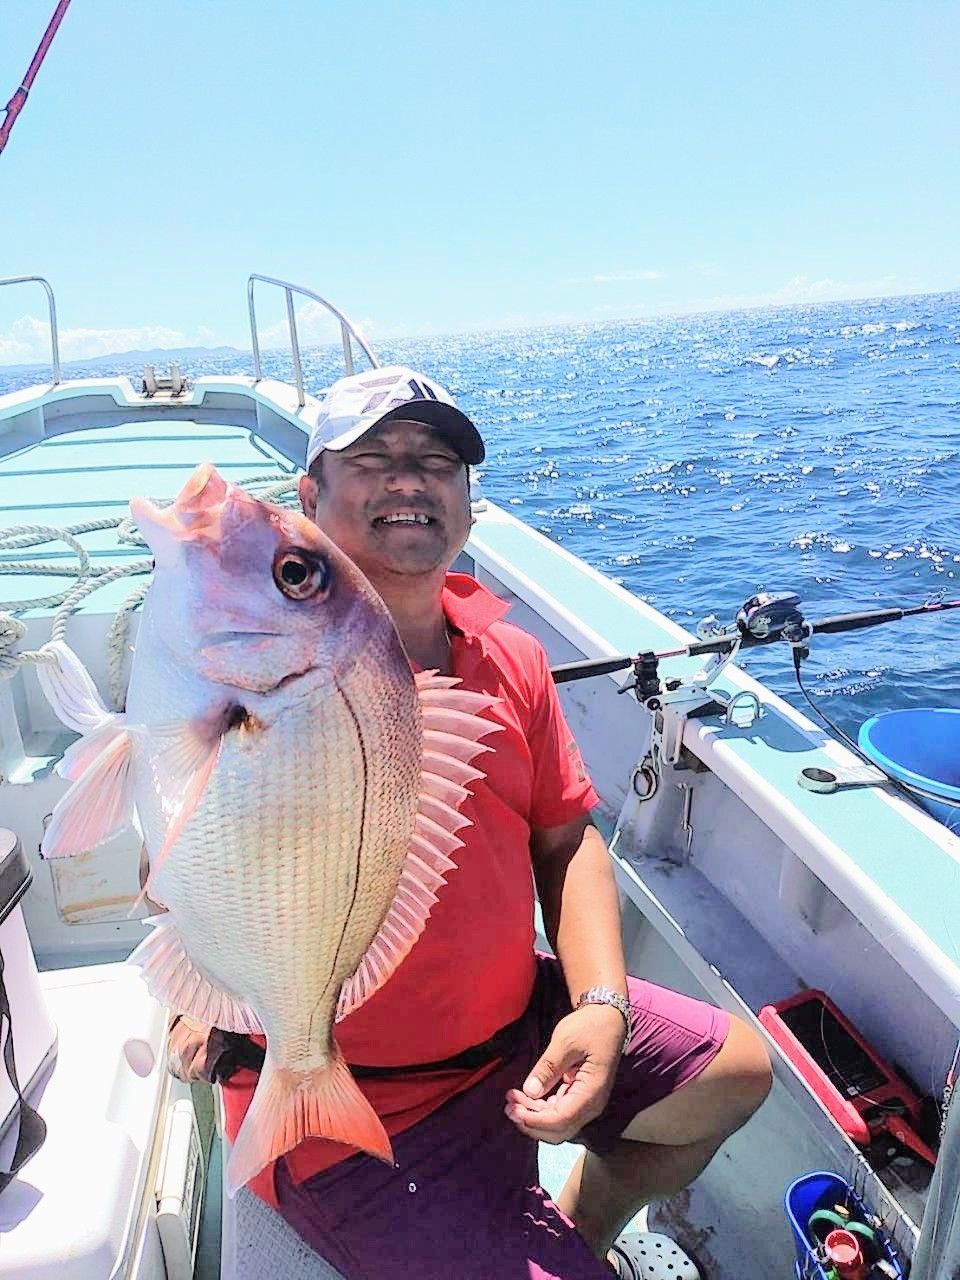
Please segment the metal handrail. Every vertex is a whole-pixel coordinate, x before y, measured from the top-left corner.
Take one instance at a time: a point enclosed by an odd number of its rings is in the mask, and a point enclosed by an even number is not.
[[[285,291],[287,315],[294,369],[300,408],[306,403],[300,356],[300,348],[292,294],[297,293],[317,302],[333,315],[340,323],[346,373],[350,376],[354,371],[351,337],[355,340],[374,368],[380,367],[380,362],[348,317],[331,303],[313,291],[293,283],[255,273],[248,277],[248,303],[255,379],[259,381],[262,377],[260,350],[254,303],[254,285],[256,281],[277,286]]]
[[[52,287],[44,277],[30,275],[0,279],[0,287],[24,283],[40,283],[47,293],[50,322],[53,381],[55,386],[62,381],[61,375],[58,332],[56,314],[56,306]]]

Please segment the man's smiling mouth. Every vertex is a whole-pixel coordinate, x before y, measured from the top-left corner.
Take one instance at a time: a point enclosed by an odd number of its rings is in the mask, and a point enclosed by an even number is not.
[[[435,523],[434,519],[424,513],[408,511],[400,511],[375,517],[373,521],[374,526],[393,525],[416,526],[428,526]]]

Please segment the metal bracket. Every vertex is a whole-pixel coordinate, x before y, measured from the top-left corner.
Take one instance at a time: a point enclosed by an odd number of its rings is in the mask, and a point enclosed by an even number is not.
[[[760,719],[763,713],[759,697],[754,691],[746,689],[740,691],[728,700],[724,720],[726,725],[733,725],[740,728],[749,728]],[[749,706],[752,710],[751,718],[746,724],[735,718],[735,713],[739,706]]]
[[[157,375],[153,364],[146,364],[144,368],[142,387],[142,394],[147,398],[152,398],[158,394],[167,395],[171,398],[176,398],[185,393],[189,388],[189,382],[181,373],[177,363],[171,362],[168,375]]]
[[[691,854],[694,831],[691,820],[693,800],[693,787],[688,783],[678,783],[677,787],[682,794],[682,808],[680,826],[685,835],[684,850],[688,858]]]
[[[659,704],[652,708],[654,741],[663,762],[672,766],[679,764],[683,748],[683,736],[685,723],[689,720],[723,713],[725,707],[701,685],[688,685],[669,690],[650,701]]]
[[[868,765],[844,767],[838,765],[831,769],[825,769],[817,767],[806,767],[799,773],[797,781],[802,788],[816,793],[831,794],[839,790],[856,787],[881,785],[891,780],[884,772],[874,766]]]

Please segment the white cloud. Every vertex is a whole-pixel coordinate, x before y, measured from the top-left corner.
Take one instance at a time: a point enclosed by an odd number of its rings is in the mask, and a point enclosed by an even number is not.
[[[313,300],[309,300],[295,311],[298,339],[302,348],[340,343],[341,337],[340,323],[330,312]],[[259,330],[259,341],[262,349],[289,349],[290,341],[288,322],[284,319]]]
[[[815,280],[801,274],[792,277],[782,285],[775,289],[747,294],[728,294],[698,300],[682,307],[682,311],[737,310],[782,305],[839,301],[885,296],[913,291],[911,285],[891,275],[872,280],[844,281],[827,277]]]
[[[107,329],[60,329],[59,334],[60,356],[63,361],[95,358],[99,356],[138,349],[173,348],[189,345],[184,333],[161,326],[140,326],[142,327]],[[44,363],[50,360],[50,331],[48,322],[32,316],[23,316],[12,324],[5,333],[0,333],[0,365]]]
[[[576,285],[602,284],[632,282],[650,282],[663,279],[665,275],[661,271],[649,269],[628,269],[614,272],[596,274],[591,276],[570,278],[561,283]]]
[[[875,282],[852,284],[841,282],[828,278],[817,280],[809,280],[806,276],[798,275],[793,277],[773,293],[772,302],[813,302],[837,298],[842,295],[849,296],[851,290],[858,294],[862,291],[884,293],[893,285],[895,277],[887,277]]]
[[[449,327],[438,326],[428,320],[420,321],[405,319],[384,322],[372,316],[350,317],[351,326],[375,352],[377,342],[427,336],[431,334],[451,332]],[[342,340],[339,320],[314,300],[310,300],[295,310],[298,338],[302,349],[318,346],[333,345],[339,348]],[[259,329],[260,349],[290,351],[289,327],[285,317],[276,323]]]

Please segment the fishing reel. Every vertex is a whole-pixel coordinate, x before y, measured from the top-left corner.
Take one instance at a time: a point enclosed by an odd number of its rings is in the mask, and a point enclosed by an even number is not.
[[[791,630],[802,626],[804,620],[799,610],[800,596],[794,592],[760,592],[748,598],[738,610],[734,619],[734,627],[743,637],[750,636],[756,639],[765,639],[785,629]],[[709,615],[700,621],[696,629],[698,639],[704,641],[723,636],[732,638],[731,628],[714,615]]]
[[[756,640],[766,640],[778,635],[789,643],[804,643],[809,635],[809,629],[799,608],[800,596],[794,592],[760,592],[747,599],[735,615],[735,626],[742,636],[749,636]]]
[[[751,718],[756,719],[760,713],[759,701],[755,693],[746,689],[732,696],[714,687],[717,679],[743,648],[783,640],[790,644],[801,658],[808,656],[806,646],[811,630],[799,609],[800,597],[796,592],[759,592],[746,600],[737,612],[733,628],[725,626],[714,614],[705,618],[697,626],[698,642],[672,654],[641,653],[633,661],[631,674],[620,689],[621,693],[631,692],[654,716],[654,728],[662,756],[668,763],[676,763],[679,758],[684,721],[713,715],[723,715],[729,723],[740,704],[749,701]],[[705,657],[704,667],[685,678],[674,677],[661,682],[659,671],[660,658],[682,655]]]

